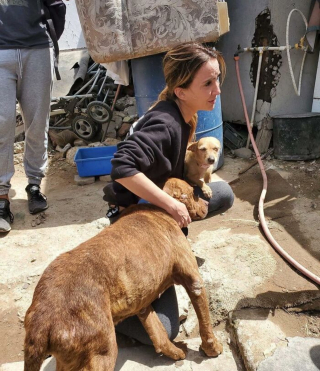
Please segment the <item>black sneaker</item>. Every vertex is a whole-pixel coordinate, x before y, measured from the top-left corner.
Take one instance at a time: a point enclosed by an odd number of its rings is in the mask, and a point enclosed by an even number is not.
[[[118,206],[114,206],[109,208],[106,214],[106,217],[110,219],[115,217],[119,215],[120,213],[119,208]]]
[[[2,233],[9,232],[11,229],[11,225],[9,224],[13,223],[14,217],[10,210],[10,204],[9,200],[5,199],[0,199],[0,233]]]
[[[43,211],[47,209],[48,207],[47,200],[46,196],[41,193],[40,190],[40,186],[35,184],[29,184],[25,189],[27,193],[28,197],[28,202],[29,210],[30,214],[35,214]]]

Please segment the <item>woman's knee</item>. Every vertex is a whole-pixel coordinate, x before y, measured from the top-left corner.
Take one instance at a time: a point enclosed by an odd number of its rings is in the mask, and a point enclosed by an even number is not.
[[[226,211],[232,207],[234,202],[234,194],[232,189],[228,183],[223,181],[219,181],[221,182],[217,182],[209,183],[210,188],[212,189],[213,195],[211,199],[209,201],[209,213],[214,212],[221,213]]]
[[[232,207],[234,202],[234,195],[233,191],[231,187],[228,183],[224,182],[222,183],[224,183],[222,187],[223,188],[221,194],[222,194],[223,202],[224,206],[226,210]]]

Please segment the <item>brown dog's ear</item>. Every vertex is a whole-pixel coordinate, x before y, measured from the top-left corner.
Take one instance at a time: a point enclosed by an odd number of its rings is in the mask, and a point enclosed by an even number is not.
[[[198,146],[198,142],[194,142],[190,144],[187,148],[187,150],[189,150],[193,152],[195,152],[197,150]]]

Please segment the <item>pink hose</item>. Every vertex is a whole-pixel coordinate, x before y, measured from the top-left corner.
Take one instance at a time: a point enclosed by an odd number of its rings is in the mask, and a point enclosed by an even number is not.
[[[259,166],[262,174],[263,180],[263,189],[260,197],[259,204],[259,217],[262,228],[267,238],[276,251],[287,261],[304,275],[308,278],[315,282],[316,284],[320,285],[320,278],[308,270],[290,256],[277,242],[273,237],[267,225],[264,214],[264,202],[267,191],[267,177],[262,160],[254,139],[248,115],[244,96],[241,81],[239,69],[239,56],[234,56],[235,62],[237,78],[241,97],[244,112],[248,130],[254,151],[256,155]]]

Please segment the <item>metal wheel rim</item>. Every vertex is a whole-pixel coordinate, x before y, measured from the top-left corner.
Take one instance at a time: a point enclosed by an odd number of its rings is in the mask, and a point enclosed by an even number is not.
[[[109,120],[110,114],[106,108],[101,104],[97,103],[93,104],[92,103],[88,109],[88,112],[93,119],[98,122],[105,122]]]
[[[78,119],[75,123],[74,127],[75,127],[76,132],[83,136],[88,136],[92,135],[93,131],[92,125],[90,122],[83,118],[84,119]]]

